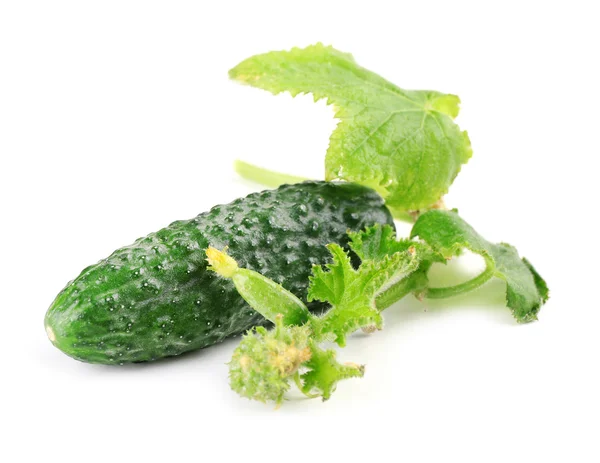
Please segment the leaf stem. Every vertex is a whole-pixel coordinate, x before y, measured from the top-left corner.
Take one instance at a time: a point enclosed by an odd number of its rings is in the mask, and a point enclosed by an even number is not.
[[[237,159],[234,163],[234,169],[242,178],[270,187],[277,187],[283,184],[290,184],[299,183],[309,179],[307,178],[285,174],[269,170]]]
[[[481,286],[494,276],[496,268],[495,264],[492,259],[485,258],[486,267],[483,272],[474,278],[463,283],[457,285],[445,287],[431,288],[427,287],[428,283],[427,274],[430,266],[416,270],[415,272],[391,286],[377,296],[376,301],[377,308],[382,311],[412,292],[422,292],[424,297],[431,299],[440,299],[452,297],[469,292]]]
[[[481,286],[493,277],[496,269],[494,261],[489,258],[485,258],[486,267],[484,271],[474,278],[463,283],[453,286],[433,288],[428,288],[425,293],[425,297],[432,299],[439,299],[453,297],[473,290]]]
[[[387,308],[407,295],[407,294],[425,289],[427,285],[427,269],[418,269],[410,275],[391,286],[381,293],[376,298],[376,307],[381,311]]]

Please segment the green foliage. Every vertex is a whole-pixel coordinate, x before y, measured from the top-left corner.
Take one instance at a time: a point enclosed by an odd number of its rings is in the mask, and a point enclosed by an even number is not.
[[[427,244],[408,239],[398,239],[394,228],[388,225],[384,225],[376,224],[361,231],[348,233],[350,239],[349,246],[360,258],[364,262],[381,260],[387,256],[391,256],[397,253],[407,253],[418,258],[419,262],[419,266],[423,266],[423,261],[432,262],[441,262],[445,260]]]
[[[301,376],[301,391],[308,396],[315,395],[322,397],[323,401],[328,400],[334,392],[339,381],[353,377],[363,377],[365,368],[364,366],[355,364],[341,364],[336,361],[336,352],[333,350],[322,350],[314,342],[311,347],[311,357],[305,365],[309,370]]]
[[[418,236],[427,243],[444,258],[448,259],[458,255],[464,248],[484,257],[494,276],[505,280],[507,285],[506,302],[518,322],[529,322],[537,319],[537,314],[543,304],[547,301],[549,293],[546,283],[527,260],[520,258],[516,249],[507,243],[494,244],[487,241],[480,235],[454,211],[431,210],[420,216],[412,229],[411,238]]]
[[[339,364],[335,351],[320,349],[319,342],[334,341],[341,347],[345,346],[347,336],[359,328],[383,328],[381,311],[411,292],[420,297],[445,298],[473,290],[495,275],[507,281],[507,303],[519,323],[534,320],[541,306],[548,299],[548,289],[544,281],[527,260],[521,259],[511,245],[489,243],[453,211],[432,210],[422,214],[413,227],[410,239],[397,240],[393,227],[376,225],[357,233],[349,232],[350,246],[362,262],[355,270],[348,253],[337,244],[327,245],[333,261],[323,266],[313,266],[308,289],[308,301],[320,300],[329,304],[331,309],[320,317],[309,314],[305,306],[291,293],[262,275],[242,268],[226,254],[211,248],[206,251],[216,272],[221,265],[233,271],[219,271],[221,276],[232,279],[241,295],[254,308],[267,316],[274,314],[281,308],[283,312],[274,317],[276,325],[272,332],[259,327],[246,335],[235,352],[230,367],[231,387],[241,395],[256,400],[281,402],[292,378],[304,394],[328,399],[341,379],[364,376],[364,367],[354,364]],[[471,280],[453,287],[431,288],[426,274],[434,262],[444,262],[460,254],[463,249],[468,249],[483,256],[487,264],[486,270]],[[417,235],[424,241],[415,241]]]
[[[289,382],[293,377],[302,392],[309,396],[322,396],[324,401],[329,398],[340,380],[353,377],[361,377],[364,373],[364,368],[354,364],[342,365],[335,360],[335,352],[331,350],[323,351],[317,344],[330,334],[337,331],[337,326],[361,326],[359,322],[353,321],[354,311],[343,314],[337,312],[338,318],[318,318],[309,314],[308,310],[299,299],[280,285],[258,273],[238,266],[237,262],[224,251],[209,246],[205,251],[212,271],[224,278],[231,279],[240,295],[257,311],[275,323],[275,328],[270,331],[262,326],[248,332],[235,350],[229,366],[231,388],[242,396],[264,402],[273,401],[279,404],[290,387]],[[348,258],[342,249],[337,247],[344,257]],[[317,325],[320,333],[312,332]],[[300,376],[299,368],[305,370]],[[348,260],[343,263],[351,267]]]
[[[520,258],[515,248],[505,243],[494,244],[487,241],[453,211],[439,210],[440,200],[472,153],[469,137],[452,120],[458,115],[460,99],[456,96],[432,91],[414,91],[404,90],[357,64],[352,56],[319,43],[303,49],[296,48],[253,56],[229,71],[232,79],[278,94],[287,90],[292,95],[311,93],[315,100],[324,99],[335,108],[335,115],[340,122],[332,134],[325,161],[326,180],[344,180],[372,187],[385,199],[387,206],[398,219],[419,215],[408,239],[397,240],[393,227],[376,225],[359,232],[349,232],[349,246],[362,262],[356,269],[349,254],[337,244],[326,245],[333,259],[324,266],[314,265],[309,280],[307,300],[328,303],[331,309],[320,317],[309,314],[301,302],[288,301],[287,291],[263,277],[259,285],[236,285],[246,301],[262,313],[275,313],[277,306],[287,307],[298,316],[279,317],[275,332],[282,332],[282,325],[301,324],[309,330],[308,343],[309,358],[286,370],[284,376],[267,361],[252,360],[257,368],[241,389],[248,397],[281,402],[291,374],[303,393],[329,398],[340,379],[364,375],[364,367],[352,364],[342,365],[335,360],[335,351],[320,349],[319,342],[332,341],[343,347],[349,334],[360,328],[383,328],[381,311],[411,292],[419,298],[447,298],[473,290],[495,276],[506,281],[506,302],[518,322],[532,321],[548,298],[548,286],[528,261]],[[461,253],[464,248],[483,256],[487,268],[473,279],[457,285],[437,288],[429,286],[428,271],[435,262],[443,263]],[[300,179],[275,173],[239,162],[236,167],[241,175],[272,185]],[[260,328],[253,337],[243,341],[255,355],[273,355],[267,346],[268,332]],[[237,361],[238,371],[247,360]],[[265,288],[278,296],[273,298]]]
[[[418,260],[413,253],[407,249],[372,260],[364,259],[357,270],[354,269],[349,256],[341,247],[334,243],[327,246],[333,257],[333,262],[324,266],[314,266],[308,291],[308,301],[321,300],[330,304],[331,308],[323,317],[311,319],[315,335],[320,339],[328,338],[343,347],[346,343],[346,336],[362,327],[371,326],[381,329],[384,322],[376,305],[377,295],[393,284],[400,281],[417,268]]]
[[[277,51],[254,56],[240,63],[229,72],[231,79],[278,94],[288,90],[292,95],[312,93],[315,100],[325,99],[336,108],[335,117],[341,121],[332,134],[325,162],[325,175],[327,180],[341,179],[369,186],[377,190],[386,200],[387,205],[397,214],[409,210],[423,209],[438,201],[447,191],[462,166],[471,157],[472,151],[467,133],[460,130],[453,120],[458,115],[460,99],[456,96],[432,91],[414,91],[404,90],[357,64],[351,55],[319,43],[302,49],[294,48],[290,51]]]

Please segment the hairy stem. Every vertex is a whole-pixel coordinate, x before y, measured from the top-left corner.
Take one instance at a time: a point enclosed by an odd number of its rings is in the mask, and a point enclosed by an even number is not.
[[[427,269],[418,269],[410,275],[391,286],[381,293],[376,298],[376,307],[381,311],[382,311],[412,292],[417,292],[425,289],[427,285]]]
[[[234,163],[234,169],[242,178],[270,187],[277,187],[283,184],[290,184],[299,183],[309,179],[306,178],[280,173],[265,169],[237,159]]]
[[[427,275],[429,268],[420,268],[407,277],[395,284],[391,286],[377,296],[376,301],[377,308],[382,311],[412,292],[417,293],[422,292],[424,297],[431,299],[440,299],[452,297],[472,291],[483,285],[493,277],[496,269],[494,262],[490,259],[485,259],[486,267],[482,273],[472,279],[457,285],[445,287],[432,288],[428,287],[428,282]]]
[[[439,299],[453,297],[473,290],[481,286],[493,277],[496,269],[495,264],[491,259],[485,258],[486,267],[485,270],[480,274],[474,278],[463,283],[453,286],[433,288],[428,288],[425,293],[425,297],[432,299]]]

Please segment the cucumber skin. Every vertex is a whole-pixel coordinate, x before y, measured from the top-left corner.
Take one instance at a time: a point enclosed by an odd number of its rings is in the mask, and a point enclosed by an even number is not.
[[[117,364],[150,361],[209,346],[267,321],[250,307],[238,294],[231,282],[207,270],[205,248],[211,245],[220,249],[228,245],[228,253],[244,267],[257,271],[280,283],[306,303],[306,292],[312,265],[331,261],[325,245],[331,242],[346,246],[348,230],[356,231],[377,223],[393,225],[392,218],[379,195],[369,188],[354,184],[310,181],[251,194],[226,205],[217,206],[191,220],[175,222],[163,229],[116,251],[107,258],[85,269],[60,292],[48,310],[45,319],[46,332],[54,345],[71,357],[88,363]],[[323,304],[307,303],[312,312],[322,309]]]

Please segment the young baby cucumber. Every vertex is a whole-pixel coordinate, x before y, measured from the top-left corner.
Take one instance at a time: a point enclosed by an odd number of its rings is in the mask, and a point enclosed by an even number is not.
[[[217,206],[191,220],[174,222],[169,226],[116,251],[104,260],[87,268],[60,292],[46,314],[45,325],[48,336],[55,346],[74,359],[92,363],[115,364],[149,361],[209,346],[267,321],[239,296],[232,283],[207,270],[205,249],[211,246],[221,249],[226,246],[230,255],[246,268],[257,271],[281,284],[307,304],[310,310],[319,310],[320,305],[306,302],[306,292],[312,264],[323,264],[330,260],[327,243],[347,244],[347,230],[357,231],[373,224],[394,224],[380,196],[371,189],[354,184],[309,181],[251,194],[226,205]]]

